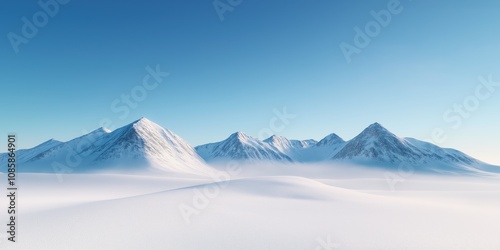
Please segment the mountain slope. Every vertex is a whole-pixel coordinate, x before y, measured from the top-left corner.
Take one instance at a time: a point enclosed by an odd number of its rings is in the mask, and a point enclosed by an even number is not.
[[[335,134],[330,134],[318,142],[314,140],[288,140],[286,137],[274,135],[263,141],[275,148],[282,153],[287,155],[295,161],[300,162],[315,162],[327,160],[337,153],[345,144],[343,140]]]
[[[274,135],[262,141],[278,151],[290,157],[293,161],[302,162],[308,155],[310,151],[310,148],[317,144],[317,141],[311,139],[309,140],[290,140],[285,137],[281,136]]]
[[[322,161],[331,159],[338,152],[345,146],[346,142],[336,134],[332,133],[332,134],[328,135],[308,150],[309,151],[306,158],[303,160],[307,162],[316,161]]]

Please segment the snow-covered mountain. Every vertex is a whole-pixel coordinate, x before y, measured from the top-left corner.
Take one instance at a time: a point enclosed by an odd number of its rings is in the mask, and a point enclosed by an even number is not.
[[[62,142],[54,139],[51,139],[35,147],[30,149],[26,149],[18,150],[17,153],[17,161],[19,162],[23,162],[28,161],[40,154],[50,149],[58,146],[62,144]]]
[[[336,159],[361,160],[387,162],[413,161],[419,159],[419,155],[415,152],[416,148],[412,145],[403,139],[398,137],[384,128],[379,123],[374,123],[361,132],[360,134],[351,140],[338,152],[331,158]]]
[[[145,118],[144,118],[114,131],[102,137],[98,142],[89,159],[94,166],[109,165],[118,163],[122,166],[128,166],[132,168],[139,166],[152,167],[161,170],[173,172],[200,174],[208,170],[203,161],[198,155],[192,146],[176,134],[169,130],[165,129]]]
[[[411,138],[402,138],[397,136],[386,129],[378,123],[374,123],[361,132],[358,136],[347,142],[332,158],[333,160],[348,161],[359,163],[366,163],[389,166],[400,166],[411,167],[415,170],[447,173],[445,172],[451,172],[455,173],[459,172],[500,170],[500,168],[490,168],[491,166],[469,156],[457,150],[442,148],[430,143]]]
[[[266,143],[251,137],[242,132],[236,132],[228,137],[227,139],[220,142],[213,143],[197,146],[195,149],[200,156],[207,161],[243,160],[248,161],[252,161],[256,160],[263,161],[280,161],[289,162],[293,161],[292,158],[287,155],[276,148]]]
[[[32,167],[35,168],[46,168],[37,166],[44,166],[49,167],[53,161],[65,161],[70,165],[76,165],[80,162],[82,157],[84,157],[96,147],[96,143],[101,137],[110,132],[108,129],[102,127],[89,133],[64,143],[60,142],[52,147],[48,147],[44,150],[37,150],[42,144],[31,149],[27,149],[26,152],[18,151],[18,162],[21,163],[21,169]],[[27,160],[22,160],[23,155]]]
[[[308,162],[322,161],[331,159],[337,152],[343,148],[346,143],[344,140],[334,133],[328,135],[308,150],[307,157],[302,160]]]
[[[130,124],[111,132],[103,128],[98,129],[90,133],[64,143],[54,142],[47,146],[48,142],[31,149],[18,151],[18,170],[30,172],[84,172],[88,171],[125,170],[133,171],[146,170],[156,170],[177,173],[205,174],[210,170],[192,147],[180,137],[145,118],[142,118]]]

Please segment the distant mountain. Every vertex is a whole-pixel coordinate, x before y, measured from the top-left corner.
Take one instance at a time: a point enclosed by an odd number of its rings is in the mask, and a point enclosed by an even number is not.
[[[490,168],[490,166],[459,151],[452,149],[448,149],[442,148],[430,143],[411,138],[401,138],[392,133],[379,124],[374,123],[361,132],[358,136],[347,142],[331,159],[336,160],[390,166],[398,166],[413,167],[415,170],[446,173],[451,172],[455,173],[460,172],[491,170],[500,170],[500,168]]]
[[[40,154],[52,148],[57,147],[63,144],[61,141],[53,140],[55,139],[51,139],[33,148],[29,149],[22,149],[17,151],[17,161],[19,162],[23,162],[28,161],[34,158]]]
[[[112,132],[102,128],[85,135],[64,143],[55,141],[48,146],[43,146],[45,143],[31,149],[18,151],[18,170],[29,172],[53,172],[64,166],[63,170],[69,168],[72,172],[105,171],[109,170],[128,171],[153,170],[180,173],[203,174],[209,169],[191,146],[181,138],[172,132],[161,127],[145,118],[143,118]]]
[[[32,167],[37,168],[45,168],[43,167],[38,167],[38,165],[45,165],[49,168],[50,163],[55,161],[64,156],[68,158],[63,160],[74,163],[76,164],[76,160],[84,156],[87,152],[91,152],[96,146],[96,141],[106,134],[110,132],[108,129],[100,128],[89,133],[64,143],[61,142],[52,147],[48,147],[44,150],[35,150],[44,144],[42,144],[31,149],[28,149],[24,152],[18,151],[18,162],[23,164],[24,168]],[[23,162],[22,156],[28,156]]]
[[[379,123],[374,123],[361,132],[360,134],[351,140],[338,152],[332,157],[333,159],[364,160],[386,162],[390,162],[413,161],[419,159],[420,157],[415,151],[415,147],[403,139],[398,137],[384,128]]]
[[[345,146],[346,142],[336,134],[332,133],[333,134],[328,135],[312,147],[311,146],[310,151],[307,155],[307,158],[304,158],[303,161],[308,162],[322,161],[331,159],[340,150]]]
[[[227,139],[220,142],[213,143],[197,146],[195,149],[200,156],[207,161],[241,160],[252,161],[256,160],[263,161],[279,161],[290,162],[294,160],[283,152],[281,152],[276,148],[266,143],[251,137],[242,132],[238,132],[229,136]]]

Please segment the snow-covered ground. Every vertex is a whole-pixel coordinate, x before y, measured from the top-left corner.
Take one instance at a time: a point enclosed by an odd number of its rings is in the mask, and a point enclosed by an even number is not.
[[[248,249],[496,249],[500,249],[500,178],[433,175],[420,175],[384,170],[370,170],[353,166],[289,165],[241,165],[233,164],[217,166],[222,172],[219,177],[165,176],[156,174],[140,175],[75,173],[64,175],[60,178],[52,174],[33,174],[23,173],[19,175],[19,214],[17,243],[6,242],[6,233],[0,233],[0,249]],[[0,217],[5,222],[7,212],[1,212]],[[8,207],[4,198],[0,207]],[[213,180],[225,180],[214,184]],[[7,178],[3,173],[1,179]]]

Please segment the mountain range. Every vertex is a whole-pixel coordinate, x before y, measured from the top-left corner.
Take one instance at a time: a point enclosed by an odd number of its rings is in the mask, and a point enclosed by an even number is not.
[[[324,162],[330,161],[389,167],[408,167],[423,172],[458,173],[473,171],[488,171],[499,172],[500,168],[484,163],[457,150],[442,148],[430,143],[411,138],[402,138],[397,136],[378,123],[374,123],[369,126],[358,135],[349,141],[345,141],[336,134],[330,134],[318,142],[311,140],[289,140],[284,137],[275,135],[261,141],[239,132],[220,142],[207,144],[195,147],[200,156],[208,162],[214,162],[230,160],[256,160],[306,162]]]
[[[290,140],[282,136],[274,135],[264,140],[259,140],[241,132],[232,133],[226,140],[198,146],[194,148],[176,134],[145,118],[141,119],[113,131],[101,128],[67,142],[63,142],[52,139],[32,148],[17,151],[18,170],[25,172],[75,172],[124,170],[131,171],[150,170],[175,173],[204,174],[212,169],[205,162],[214,163],[228,161],[271,162],[291,163],[296,162],[337,162],[390,167],[405,166],[424,172],[454,173],[481,172],[500,172],[500,167],[489,165],[454,149],[442,148],[430,143],[411,138],[400,138],[377,123],[372,124],[351,140],[347,141],[332,133],[319,141],[311,140]],[[5,165],[8,155],[3,152],[0,156],[0,164]]]

